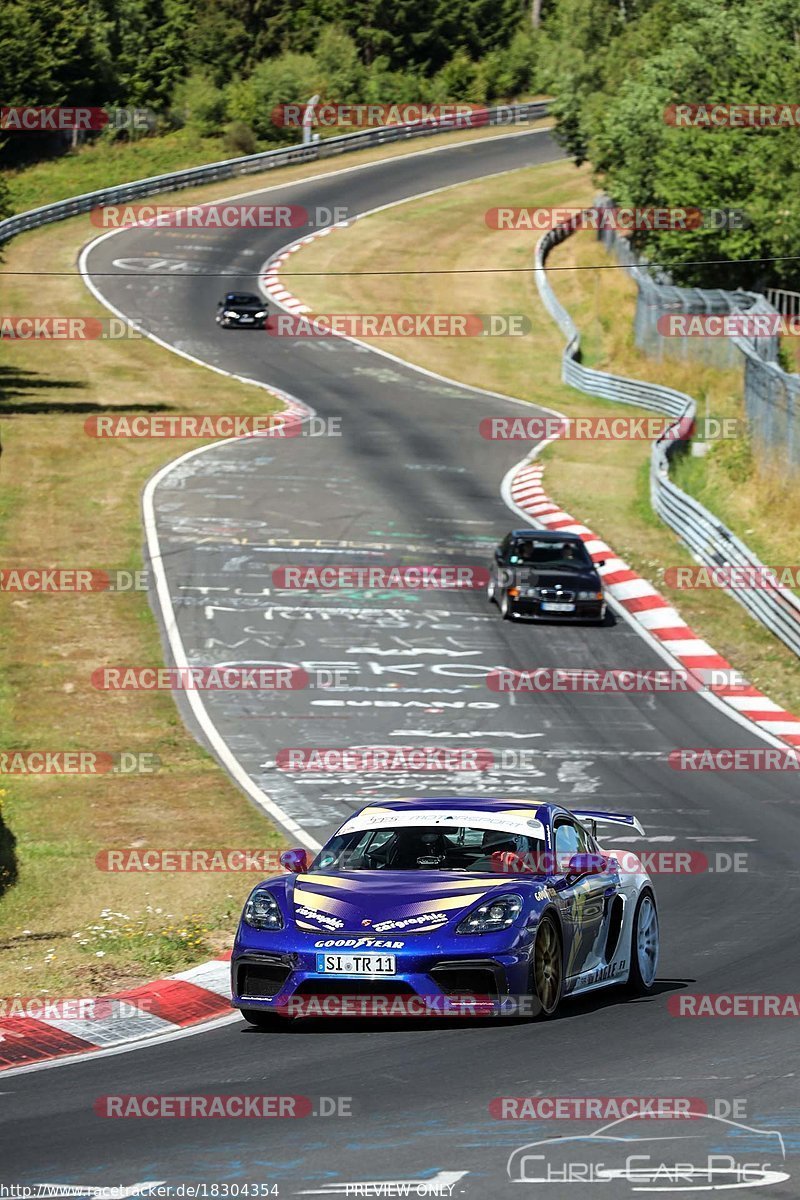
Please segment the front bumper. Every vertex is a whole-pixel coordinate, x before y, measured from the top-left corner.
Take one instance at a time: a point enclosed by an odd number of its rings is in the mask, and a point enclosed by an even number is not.
[[[572,612],[563,612],[547,610],[542,607],[544,602],[537,597],[520,596],[515,598],[509,596],[509,603],[512,613],[534,619],[553,621],[600,621],[604,619],[607,606],[605,600],[579,601],[574,601],[574,608]]]
[[[266,325],[267,317],[259,318],[241,317],[238,319],[219,316],[216,319],[218,324],[225,328],[232,328],[255,329],[263,330]]]
[[[289,950],[237,944],[231,960],[231,982],[232,1002],[235,1007],[268,1011],[282,1010],[302,1016],[300,997],[388,996],[440,998],[474,996],[500,1001],[507,997],[526,996],[530,988],[530,958],[534,938],[523,938],[513,948],[475,945],[477,936],[470,947],[457,954],[447,947],[409,946],[395,952],[396,972],[393,976],[373,977],[324,974],[316,970],[317,949],[310,938],[308,947]]]

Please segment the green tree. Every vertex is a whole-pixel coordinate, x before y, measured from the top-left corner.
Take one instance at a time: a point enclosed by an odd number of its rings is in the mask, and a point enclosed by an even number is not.
[[[353,38],[340,27],[331,25],[321,34],[313,55],[316,66],[316,76],[321,82],[324,97],[331,100],[348,102],[362,100],[364,93],[366,71],[360,59],[357,45]]]
[[[234,121],[241,121],[252,128],[261,139],[297,141],[297,128],[284,126],[276,122],[277,109],[286,104],[301,104],[320,89],[322,83],[315,59],[311,55],[288,52],[258,65],[246,81],[234,82],[226,92],[228,117]]]
[[[205,136],[218,134],[224,124],[226,107],[224,93],[202,71],[194,70],[188,77],[177,85],[172,104],[172,113],[179,123],[185,124]]]

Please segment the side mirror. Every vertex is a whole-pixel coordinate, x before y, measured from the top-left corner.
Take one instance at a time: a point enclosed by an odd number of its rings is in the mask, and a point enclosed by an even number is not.
[[[291,873],[305,873],[308,869],[308,856],[307,851],[303,848],[296,848],[283,851],[280,855],[280,864],[287,871]]]
[[[601,855],[593,853],[579,853],[572,856],[569,861],[566,873],[568,877],[574,877],[596,875],[602,874],[607,868],[605,858]]]

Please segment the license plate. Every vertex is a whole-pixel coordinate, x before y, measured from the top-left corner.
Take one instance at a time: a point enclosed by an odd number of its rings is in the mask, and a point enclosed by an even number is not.
[[[244,315],[240,318],[242,323],[253,323],[254,319],[252,316]]]
[[[552,612],[575,612],[575,605],[571,603],[547,602],[542,602],[541,607],[543,611]]]
[[[316,958],[317,964],[316,971],[320,973],[339,975],[380,976],[386,976],[395,974],[396,955],[369,954],[317,954]]]

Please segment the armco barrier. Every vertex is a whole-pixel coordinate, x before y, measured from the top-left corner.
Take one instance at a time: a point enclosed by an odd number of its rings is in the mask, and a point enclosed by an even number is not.
[[[546,100],[526,104],[502,105],[487,109],[471,122],[461,118],[444,118],[434,123],[423,122],[379,127],[323,139],[312,144],[272,150],[144,179],[84,194],[22,213],[0,221],[0,244],[23,232],[77,215],[105,205],[121,204],[156,194],[256,173],[292,164],[329,158],[349,151],[474,127],[510,125],[545,117],[550,109]]]
[[[536,284],[543,303],[568,341],[562,357],[562,379],[583,393],[656,411],[676,418],[672,428],[680,418],[695,419],[696,403],[692,397],[673,389],[585,367],[580,361],[580,335],[568,312],[556,297],[548,281],[545,264],[551,249],[574,233],[581,220],[579,214],[542,236],[536,247],[534,269]],[[669,429],[652,444],[650,478],[651,503],[656,512],[684,541],[699,562],[710,567],[719,566],[747,567],[763,570],[764,566],[745,544],[700,503],[676,486],[669,476],[669,458],[682,441],[672,437]],[[731,590],[731,595],[768,629],[800,656],[800,601],[791,591],[777,587]]]

